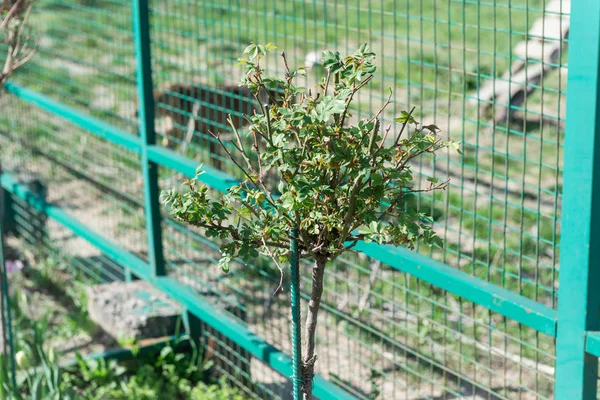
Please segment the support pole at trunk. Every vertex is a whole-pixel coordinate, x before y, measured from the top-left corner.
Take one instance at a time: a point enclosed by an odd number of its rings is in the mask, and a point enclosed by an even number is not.
[[[299,263],[298,245],[297,240],[298,232],[298,228],[293,228],[291,232],[290,253],[290,265],[291,287],[290,293],[291,299],[292,327],[292,351],[293,373],[292,377],[293,385],[293,390],[294,400],[301,400],[301,388],[302,384],[301,367],[302,356],[301,353],[301,315],[300,292]]]

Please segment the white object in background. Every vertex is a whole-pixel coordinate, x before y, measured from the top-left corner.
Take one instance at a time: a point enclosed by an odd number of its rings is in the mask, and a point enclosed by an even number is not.
[[[322,51],[312,51],[314,52],[309,52],[305,57],[305,67],[310,68],[314,67],[316,65],[321,65],[321,61],[322,57],[321,58]]]

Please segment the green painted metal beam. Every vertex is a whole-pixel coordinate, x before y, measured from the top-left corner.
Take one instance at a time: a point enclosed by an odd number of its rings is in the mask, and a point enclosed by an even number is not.
[[[47,112],[54,114],[90,132],[97,136],[139,154],[140,150],[141,142],[139,138],[131,134],[121,130],[81,111],[63,104],[39,93],[16,84],[9,82],[5,86],[6,90],[19,98],[35,105]]]
[[[96,247],[109,257],[119,264],[136,269],[136,274],[140,274],[145,278],[149,278],[151,274],[149,267],[144,261],[119,247],[119,246],[108,240],[65,212],[60,208],[47,203],[42,199],[38,197],[28,188],[14,179],[11,175],[4,173],[0,176],[0,185],[11,193],[25,201],[35,209],[44,213],[72,231]]]
[[[361,242],[354,248],[369,256],[375,258],[396,269],[407,273],[491,310],[535,329],[552,337],[556,335],[557,315],[555,310],[551,308],[493,284],[472,276],[457,269],[414,252],[408,249]]]
[[[5,173],[0,176],[0,185],[36,209],[45,213],[59,223],[86,240],[116,262],[131,269],[134,274],[140,278],[145,280],[174,300],[178,302],[191,313],[218,331],[284,376],[289,377],[292,373],[292,361],[290,357],[260,337],[252,333],[243,325],[196,294],[193,290],[168,276],[155,276],[146,262],[95,232],[56,206],[47,203],[42,199],[36,196],[24,185],[17,182],[11,175]],[[316,374],[314,382],[314,394],[318,397],[324,399],[332,399],[349,400],[355,398],[341,388]]]
[[[193,178],[196,174],[196,170],[198,166],[198,162],[183,156],[174,151],[170,150],[158,145],[149,146],[148,152],[151,160],[165,167],[181,173],[188,177]],[[234,177],[211,167],[203,165],[203,169],[206,173],[200,176],[199,180],[209,186],[221,192],[225,193],[228,188],[234,185],[238,182]]]
[[[586,352],[586,331],[600,331],[600,292],[597,288],[600,284],[600,139],[600,26],[600,2],[596,0],[573,1],[571,7],[568,60],[569,70],[567,86],[567,118],[565,138],[560,263],[560,284],[558,296],[558,323],[556,351],[555,399],[581,400],[597,399],[598,360]]]
[[[158,164],[150,160],[148,154],[148,147],[156,144],[153,87],[151,62],[149,9],[148,0],[134,0],[132,4],[133,30],[136,55],[137,91],[139,101],[138,105],[139,129],[141,140],[141,162],[144,185],[144,202],[146,221],[146,229],[148,241],[148,254],[150,263],[156,276],[166,275],[163,249],[158,180]]]
[[[443,264],[404,249],[392,249],[374,244],[362,243],[356,247],[366,252],[371,256],[385,262],[395,269],[413,274],[423,280],[432,283],[454,294],[462,296],[479,305],[487,307],[500,314],[515,319],[519,322],[532,327],[554,337],[556,333],[557,312],[551,308],[541,305],[526,298]],[[183,174],[188,177],[194,177],[198,162],[157,145],[150,145],[148,149],[148,159],[155,163]],[[218,170],[205,166],[206,173],[200,176],[200,180],[211,187],[222,192],[236,183],[235,178]],[[98,130],[97,121],[79,111],[64,106],[59,109],[65,111],[67,115],[75,114],[79,116],[80,127],[87,129],[95,135]],[[43,107],[45,103],[39,104],[39,100],[49,101],[39,96],[27,96],[23,99]],[[118,137],[122,139],[117,130],[112,130],[112,137]],[[138,142],[138,154],[141,150],[141,143]],[[22,93],[13,91],[18,96]],[[58,113],[62,118],[65,114]],[[110,136],[105,139],[111,140]]]
[[[2,346],[3,356],[8,356],[10,365],[10,377],[13,390],[17,389],[16,377],[15,343],[13,339],[13,328],[11,312],[9,284],[8,278],[6,253],[4,244],[5,240],[4,227],[4,221],[2,213],[3,210],[0,210],[0,285],[1,307],[0,312],[2,314],[0,330],[2,328]]]
[[[589,332],[586,337],[586,351],[588,354],[598,358],[600,358],[600,332]]]

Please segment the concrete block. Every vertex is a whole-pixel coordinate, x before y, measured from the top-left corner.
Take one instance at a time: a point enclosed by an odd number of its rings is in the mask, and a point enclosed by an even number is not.
[[[116,282],[88,287],[88,311],[90,318],[112,336],[117,339],[138,340],[174,335],[176,330],[177,323],[182,311],[181,307],[176,303],[144,281],[135,281],[131,282]]]

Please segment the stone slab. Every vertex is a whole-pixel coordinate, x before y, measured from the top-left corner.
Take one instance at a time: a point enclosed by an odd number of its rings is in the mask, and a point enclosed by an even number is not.
[[[156,290],[149,284],[143,281],[134,281],[130,282],[115,282],[88,287],[88,311],[90,318],[109,334],[117,339],[126,340],[140,340],[174,335],[182,310],[178,304],[170,300],[167,296]]]

